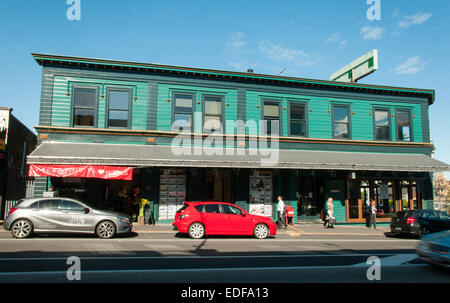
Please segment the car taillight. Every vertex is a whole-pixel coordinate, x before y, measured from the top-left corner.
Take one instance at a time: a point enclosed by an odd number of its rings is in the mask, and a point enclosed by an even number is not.
[[[18,209],[19,208],[11,208],[8,212],[8,216]]]
[[[406,222],[407,224],[411,224],[415,222],[415,218],[413,217],[408,217]]]

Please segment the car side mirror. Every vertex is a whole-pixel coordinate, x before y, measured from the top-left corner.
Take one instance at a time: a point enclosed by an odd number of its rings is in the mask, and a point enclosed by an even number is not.
[[[242,215],[244,217],[246,217],[248,214],[245,210]]]
[[[86,214],[90,212],[90,209],[88,208],[84,208],[84,213]]]

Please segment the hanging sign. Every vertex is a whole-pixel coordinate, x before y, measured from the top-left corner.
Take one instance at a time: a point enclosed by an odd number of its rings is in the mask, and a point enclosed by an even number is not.
[[[130,167],[106,166],[88,165],[50,165],[34,164],[30,164],[29,173],[29,177],[70,177],[93,178],[107,179],[122,180],[132,180],[132,175],[133,169]]]

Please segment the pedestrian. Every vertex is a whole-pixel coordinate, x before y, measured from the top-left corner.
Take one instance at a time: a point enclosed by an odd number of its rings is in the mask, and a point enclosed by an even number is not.
[[[372,200],[372,203],[370,208],[370,212],[369,227],[372,229],[376,229],[376,211],[377,213],[376,205],[376,201],[374,200]]]
[[[280,230],[281,227],[284,227],[284,229],[287,229],[287,226],[285,216],[285,208],[286,208],[282,198],[282,196],[278,196],[278,203],[277,207],[278,215],[277,226]]]
[[[334,228],[335,218],[334,219],[333,202],[333,198],[331,197],[329,197],[327,202],[326,205],[326,209],[327,209],[324,221],[324,224],[325,228]]]

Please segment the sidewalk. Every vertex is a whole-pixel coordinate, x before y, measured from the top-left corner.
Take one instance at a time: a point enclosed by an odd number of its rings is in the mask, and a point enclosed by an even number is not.
[[[337,235],[360,236],[383,236],[390,231],[389,227],[383,226],[373,230],[363,226],[355,226],[337,225],[333,228],[329,228],[325,229],[322,224],[313,224],[309,225],[303,224],[293,226],[289,225],[287,230],[278,230],[277,233],[284,234],[289,234],[298,236],[307,235]],[[171,223],[156,223],[156,225],[143,225],[133,224],[133,231],[137,233],[143,232],[144,233],[176,233],[172,229]]]

